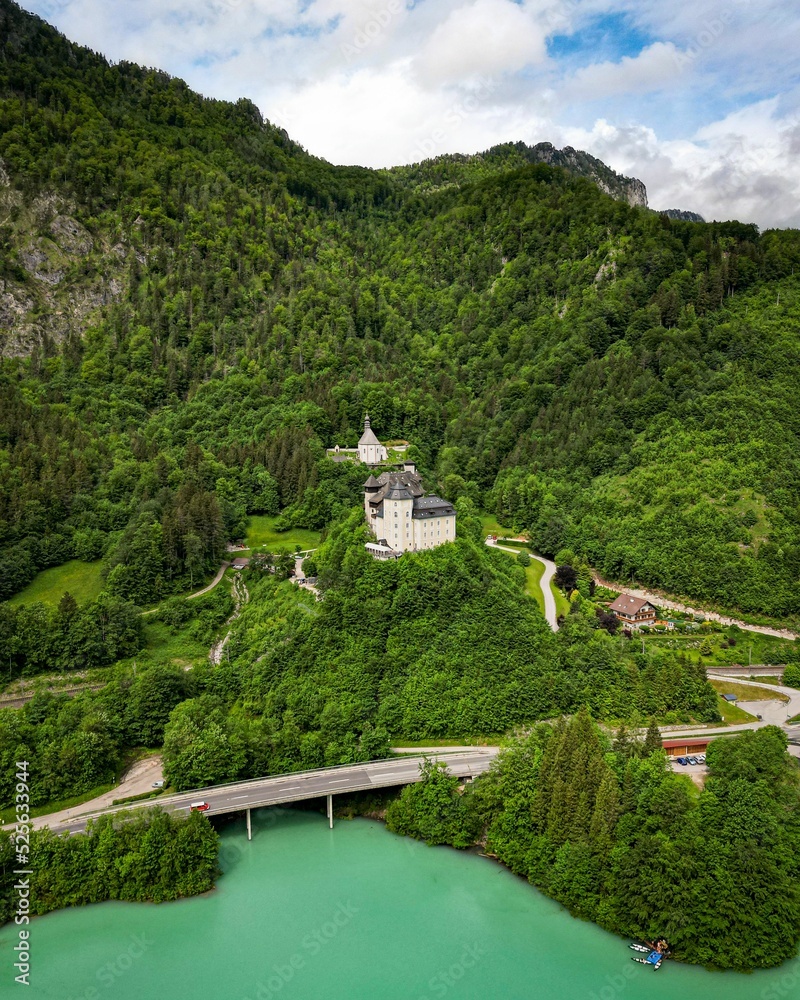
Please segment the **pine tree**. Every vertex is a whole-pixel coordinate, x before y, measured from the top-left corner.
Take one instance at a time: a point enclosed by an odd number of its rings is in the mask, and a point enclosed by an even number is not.
[[[660,731],[655,719],[655,717],[651,717],[644,742],[643,751],[643,756],[648,756],[654,752],[662,750],[662,741]]]
[[[612,745],[612,750],[625,760],[629,759],[636,755],[636,743],[632,739],[624,723],[619,726],[615,740]]]

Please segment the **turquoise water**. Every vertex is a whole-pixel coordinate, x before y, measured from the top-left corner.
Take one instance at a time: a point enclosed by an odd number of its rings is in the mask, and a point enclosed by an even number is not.
[[[231,1000],[513,1000],[800,1000],[800,961],[749,976],[713,973],[668,962],[656,973],[631,961],[626,942],[580,921],[487,858],[424,845],[392,835],[380,824],[366,820],[339,821],[332,832],[321,816],[287,810],[265,810],[254,815],[254,841],[247,843],[243,822],[223,834],[223,875],[216,891],[199,898],[159,906],[111,903],[50,914],[31,923],[31,987],[14,984],[11,951],[18,938],[14,926],[0,931],[0,995],[40,1000],[186,1000],[197,997]]]

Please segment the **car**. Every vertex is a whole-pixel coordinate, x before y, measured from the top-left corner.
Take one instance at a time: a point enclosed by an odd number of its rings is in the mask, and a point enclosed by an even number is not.
[[[162,778],[162,780],[158,780],[152,783],[152,788],[162,788],[165,786],[165,782]]]
[[[678,757],[677,760],[678,763],[684,766],[687,765],[688,761],[687,758],[683,757]]]
[[[697,765],[699,762],[697,758],[693,756],[691,756],[687,758],[688,764],[693,765]]]
[[[210,804],[204,801],[198,801],[200,802],[190,803],[190,811],[197,811],[204,812],[210,810]]]
[[[699,763],[704,764],[706,763],[706,755],[704,754],[700,754],[697,758]]]

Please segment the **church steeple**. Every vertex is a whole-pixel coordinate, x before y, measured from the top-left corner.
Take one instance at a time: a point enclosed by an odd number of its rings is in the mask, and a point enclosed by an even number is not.
[[[358,443],[359,456],[359,460],[368,465],[375,465],[386,460],[387,456],[386,450],[380,442],[371,428],[370,418],[366,414],[364,422],[364,431]]]

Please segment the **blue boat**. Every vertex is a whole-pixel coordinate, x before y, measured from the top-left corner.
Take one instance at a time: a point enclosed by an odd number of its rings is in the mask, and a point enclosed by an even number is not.
[[[651,966],[655,972],[660,968],[665,958],[669,957],[670,952],[666,940],[661,939],[655,943],[647,942],[643,944],[637,943],[632,943],[628,946],[633,950],[639,952],[640,956],[632,956],[632,960],[642,964]]]

